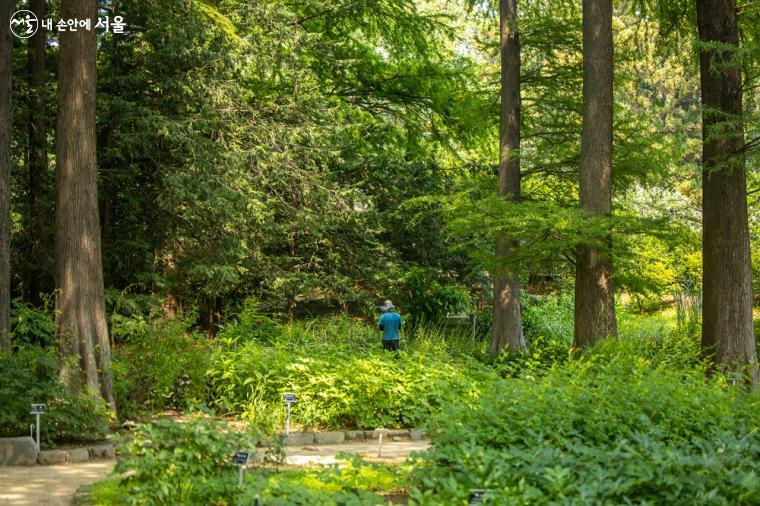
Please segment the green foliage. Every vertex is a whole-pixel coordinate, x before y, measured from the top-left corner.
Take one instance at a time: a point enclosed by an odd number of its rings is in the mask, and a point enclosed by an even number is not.
[[[29,425],[35,420],[29,415],[30,403],[46,403],[46,413],[42,416],[41,431],[41,440],[44,445],[49,446],[55,443],[93,441],[103,439],[108,430],[107,424],[109,413],[104,403],[95,396],[81,395],[72,395],[58,380],[60,362],[58,357],[53,351],[32,346],[19,347],[13,354],[4,353],[0,354],[0,407],[0,437],[29,435]]]
[[[236,318],[227,325],[220,336],[226,339],[235,340],[239,339],[254,340],[258,342],[267,343],[274,341],[286,331],[285,327],[273,318],[260,310],[260,300],[250,297],[243,302],[243,306]]]
[[[528,341],[542,337],[557,340],[563,340],[568,344],[572,343],[574,310],[573,298],[565,296],[531,296],[526,294],[523,300],[522,317],[524,332]]]
[[[523,353],[505,353],[498,356],[495,364],[498,370],[505,376],[519,376],[537,374],[541,374],[553,365],[564,362],[569,356],[573,333],[573,302],[571,298],[559,296],[530,296],[526,296],[522,299],[523,305],[522,310],[523,328],[528,349]]]
[[[43,311],[14,299],[11,304],[11,320],[10,324],[11,332],[11,337],[14,343],[18,345],[27,345],[48,346],[54,343],[55,322],[46,307]]]
[[[112,365],[117,403],[122,416],[130,417],[146,411],[150,412],[170,408],[184,409],[196,402],[204,400],[206,395],[205,373],[208,366],[209,354],[209,344],[202,336],[187,330],[188,323],[182,319],[148,320],[139,316],[131,318],[121,317],[113,319],[113,336],[120,342],[113,351],[113,361]]]
[[[192,422],[183,426],[167,424],[139,428],[139,438],[153,433],[149,449],[131,447],[134,452],[123,456],[116,469],[116,474],[131,470],[136,474],[126,477],[114,477],[94,485],[90,493],[90,501],[100,505],[135,504],[253,504],[257,497],[266,505],[291,505],[295,504],[331,506],[344,505],[375,506],[384,502],[379,492],[396,491],[407,485],[408,468],[404,467],[392,467],[366,462],[356,456],[338,455],[339,463],[327,466],[279,471],[258,461],[246,469],[243,488],[237,487],[237,472],[230,464],[231,449],[237,449],[241,441],[254,441],[241,434],[222,437],[214,434],[208,429],[221,429],[218,424]],[[165,438],[170,433],[176,440],[168,443]]]
[[[439,322],[449,313],[468,312],[472,310],[472,297],[466,287],[459,285],[447,284],[441,281],[439,274],[431,269],[413,267],[406,272],[401,281],[401,289],[402,299],[400,300],[402,308],[410,314],[406,325],[415,325],[419,323],[434,323]]]
[[[237,432],[230,427],[205,417],[198,417],[186,422],[163,420],[150,424],[138,424],[134,434],[134,438],[118,450],[126,457],[119,460],[115,469],[115,473],[127,473],[120,483],[124,501],[129,504],[228,504],[228,498],[235,496],[238,492],[236,467],[232,463],[232,455],[239,450],[255,451],[257,444],[263,441],[263,435],[253,428],[244,433]],[[277,460],[281,458],[280,447],[270,447],[262,458]]]
[[[263,504],[284,506],[296,504],[328,506],[348,505],[365,506],[376,506],[385,502],[379,492],[399,489],[406,484],[402,469],[392,468],[377,464],[366,462],[355,456],[339,455],[340,463],[311,469],[289,471],[278,473],[259,473],[251,477],[241,498],[244,503],[252,504],[255,497],[259,496]]]
[[[758,432],[760,396],[729,385],[722,379],[705,383],[703,366],[694,365],[698,349],[687,342],[668,339],[655,343],[633,338],[620,341],[608,340],[582,356],[553,367],[541,378],[511,379],[483,393],[483,401],[474,408],[456,407],[445,416],[431,452],[423,456],[415,473],[421,489],[413,495],[417,504],[464,503],[471,488],[492,489],[491,504],[622,503],[717,504],[756,502],[760,497],[760,487],[753,456],[760,448]]]
[[[337,428],[414,427],[424,425],[431,416],[456,403],[472,404],[476,401],[483,386],[497,376],[472,358],[464,355],[453,356],[437,343],[428,331],[409,339],[411,350],[395,355],[381,351],[379,333],[365,324],[334,318],[307,327],[294,327],[276,342],[266,346],[257,341],[226,339],[216,348],[208,374],[212,403],[223,413],[234,413],[271,430],[279,430],[282,422],[281,394],[286,391],[297,393],[298,401],[293,410],[293,423],[308,428]]]
[[[407,1],[347,2],[230,1],[213,4],[194,0],[168,0],[160,3],[138,0],[119,4],[121,15],[130,20],[130,37],[105,36],[99,59],[98,122],[99,144],[104,202],[109,218],[103,225],[106,286],[132,286],[181,299],[186,307],[219,297],[228,300],[255,294],[268,308],[294,310],[311,302],[333,306],[370,299],[379,287],[387,288],[401,260],[418,260],[423,256],[435,267],[445,263],[446,250],[434,215],[421,226],[410,226],[412,212],[399,209],[408,197],[446,189],[445,167],[453,163],[439,155],[477,124],[467,105],[479,99],[466,86],[473,77],[471,61],[451,51],[449,19]],[[406,246],[412,233],[421,242],[435,244],[426,255]]]

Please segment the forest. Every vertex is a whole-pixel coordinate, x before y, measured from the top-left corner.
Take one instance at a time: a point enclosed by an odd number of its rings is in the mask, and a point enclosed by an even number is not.
[[[640,504],[697,505],[760,504],[760,81],[760,0],[0,0],[0,476],[0,504],[196,505],[427,505]],[[40,478],[23,478],[22,447]]]

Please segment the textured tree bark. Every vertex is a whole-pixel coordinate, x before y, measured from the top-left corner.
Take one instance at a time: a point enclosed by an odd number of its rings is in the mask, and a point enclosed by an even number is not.
[[[702,349],[705,354],[712,357],[718,367],[730,371],[743,371],[751,382],[758,382],[758,373],[752,314],[752,288],[744,148],[745,144],[742,114],[742,79],[739,67],[731,61],[734,52],[702,48],[700,52],[703,134],[703,304]],[[738,37],[735,0],[697,0],[697,19],[700,39],[704,42],[718,42],[738,48]]]
[[[10,205],[11,191],[10,182],[11,168],[10,141],[12,105],[11,101],[12,81],[12,53],[13,43],[11,33],[9,29],[11,17],[15,1],[7,0],[0,0],[0,350],[10,350],[10,236],[11,232],[10,221]]]
[[[115,409],[110,366],[110,346],[105,312],[98,202],[95,119],[96,121],[96,30],[63,31],[60,36],[60,52],[57,129],[56,280],[58,292],[56,300],[56,330],[62,344],[63,351],[77,360],[80,369],[66,365],[62,371],[62,376],[72,390],[84,388],[95,394],[99,393]],[[97,0],[62,0],[61,15],[63,19],[92,19],[94,27],[97,20]]]
[[[580,207],[589,216],[606,216],[612,213],[612,154],[613,72],[612,0],[583,0],[583,101],[584,107],[582,131],[580,176]],[[583,245],[578,248],[576,262],[575,306],[574,317],[574,347],[579,348],[590,345],[606,337],[617,334],[615,315],[611,249],[611,237],[607,237],[609,252],[594,247]]]
[[[31,251],[29,265],[28,282],[29,300],[32,304],[40,305],[41,280],[47,247],[46,222],[42,205],[43,187],[42,177],[47,171],[47,128],[45,115],[46,109],[45,68],[45,30],[39,29],[29,41],[28,56],[29,92],[30,99],[29,106],[29,191],[28,195],[30,219]],[[40,20],[45,18],[45,0],[30,0],[29,8]]]
[[[520,136],[520,50],[517,9],[517,0],[500,0],[501,101],[499,173],[499,195],[516,202],[520,201],[520,162],[519,158]],[[494,294],[492,340],[490,350],[494,353],[506,350],[515,351],[522,351],[526,348],[521,321],[519,276],[510,270],[501,270],[498,266],[494,278]],[[518,243],[503,235],[496,240],[496,259],[506,259],[513,255]]]

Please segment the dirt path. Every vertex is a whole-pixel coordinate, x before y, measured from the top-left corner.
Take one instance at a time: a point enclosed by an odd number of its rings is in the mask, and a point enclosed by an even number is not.
[[[76,491],[80,486],[104,479],[110,472],[115,464],[115,460],[102,460],[83,463],[43,466],[0,466],[0,505],[11,505],[16,506],[25,505],[69,505]]]
[[[337,462],[336,457],[338,453],[349,453],[361,455],[367,460],[378,462],[403,462],[413,451],[425,451],[429,446],[429,441],[411,441],[389,442],[383,444],[382,457],[378,457],[378,441],[370,442],[344,444],[326,445],[295,446],[286,448],[286,463],[291,465],[332,464]]]
[[[115,461],[102,460],[78,464],[42,466],[0,466],[0,505],[19,506],[57,505],[68,506],[80,486],[105,479],[114,467]],[[422,451],[428,448],[429,441],[405,441],[383,443],[383,457],[378,457],[378,442],[370,442],[347,444],[296,446],[286,447],[286,463],[293,466],[322,464],[327,465],[339,462],[335,456],[342,452],[362,455],[368,460],[379,462],[402,462],[414,451]]]

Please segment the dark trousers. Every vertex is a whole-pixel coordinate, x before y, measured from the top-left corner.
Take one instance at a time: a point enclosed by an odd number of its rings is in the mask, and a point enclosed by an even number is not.
[[[388,351],[398,351],[399,349],[399,340],[384,340],[382,341],[383,347],[384,349]]]

